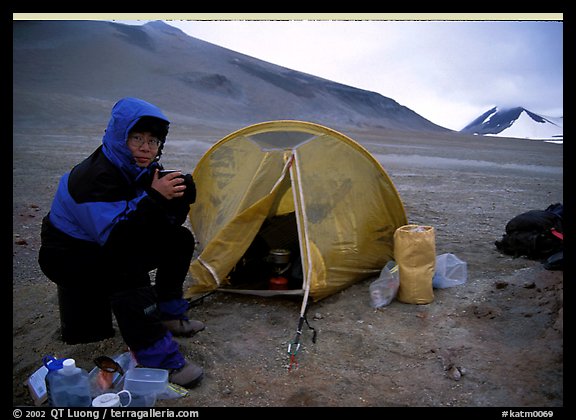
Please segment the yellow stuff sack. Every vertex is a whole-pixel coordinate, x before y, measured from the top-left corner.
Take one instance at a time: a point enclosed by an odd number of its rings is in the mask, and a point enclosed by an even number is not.
[[[410,225],[405,225],[398,228],[394,234],[394,257],[399,269],[399,286],[397,298],[400,302],[414,304],[428,304],[434,300],[432,281],[435,271],[436,258],[435,241],[435,233],[434,228],[430,226]]]

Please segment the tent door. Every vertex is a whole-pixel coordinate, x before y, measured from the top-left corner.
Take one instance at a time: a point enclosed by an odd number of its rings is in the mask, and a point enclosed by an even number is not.
[[[279,291],[286,290],[301,290],[303,282],[302,268],[295,211],[287,214],[269,217],[263,223],[258,233],[246,252],[235,266],[229,275],[229,288],[238,289],[264,290],[271,289]],[[286,284],[270,281],[275,277],[282,277],[288,280]],[[283,250],[285,257],[276,257],[279,250]]]

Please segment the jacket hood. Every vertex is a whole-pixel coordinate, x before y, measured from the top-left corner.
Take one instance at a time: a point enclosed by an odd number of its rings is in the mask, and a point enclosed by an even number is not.
[[[129,132],[139,119],[146,116],[158,118],[169,124],[169,120],[167,118],[158,107],[138,98],[127,97],[118,101],[114,106],[112,110],[110,119],[103,138],[103,152],[110,161],[116,166],[131,180],[135,180],[142,172],[146,172],[146,168],[141,168],[137,166],[133,159],[132,154],[126,143]]]

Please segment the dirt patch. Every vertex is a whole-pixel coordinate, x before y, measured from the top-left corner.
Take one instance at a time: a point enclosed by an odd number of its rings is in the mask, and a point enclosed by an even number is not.
[[[346,134],[361,142],[381,161],[400,193],[410,222],[435,226],[437,254],[452,252],[469,265],[467,283],[450,289],[435,290],[433,303],[425,305],[409,305],[396,301],[378,310],[370,308],[369,278],[321,301],[309,303],[308,320],[317,333],[316,343],[312,343],[312,331],[304,326],[297,366],[289,370],[288,344],[295,336],[302,298],[267,298],[214,292],[193,306],[189,316],[206,322],[206,330],[189,339],[178,339],[185,356],[206,368],[205,380],[184,399],[158,401],[157,406],[205,407],[224,406],[424,406],[563,407],[563,271],[546,271],[540,262],[504,256],[496,251],[494,241],[500,239],[506,222],[518,213],[563,201],[562,146],[530,141],[367,131]],[[120,354],[126,350],[116,327],[115,337],[96,343],[69,346],[60,340],[58,305],[55,286],[42,274],[37,263],[41,217],[48,211],[60,175],[98,146],[101,134],[70,132],[50,137],[17,130],[14,136],[13,164],[13,405],[33,405],[23,381],[40,365],[44,354],[73,357],[78,365],[91,370],[95,356]],[[167,147],[163,160],[168,167],[178,167],[190,172],[210,143],[228,133],[221,130],[200,132],[192,128],[171,133],[172,149]]]

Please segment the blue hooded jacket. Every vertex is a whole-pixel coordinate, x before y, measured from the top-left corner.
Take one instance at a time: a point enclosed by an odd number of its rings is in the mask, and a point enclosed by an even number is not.
[[[116,166],[131,180],[135,179],[147,169],[138,167],[133,160],[132,155],[126,143],[130,131],[140,118],[147,116],[154,117],[165,121],[169,125],[169,121],[159,108],[145,101],[135,98],[124,98],[115,104],[112,110],[112,114],[103,138],[103,152],[108,159]]]
[[[114,227],[120,222],[135,216],[142,200],[150,197],[151,191],[143,180],[150,176],[159,165],[156,161],[147,168],[137,166],[126,143],[131,128],[143,117],[154,117],[164,121],[168,125],[169,121],[159,108],[141,99],[126,97],[115,103],[101,146],[90,156],[62,177],[48,216],[53,227],[73,238],[104,245]]]

